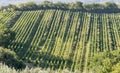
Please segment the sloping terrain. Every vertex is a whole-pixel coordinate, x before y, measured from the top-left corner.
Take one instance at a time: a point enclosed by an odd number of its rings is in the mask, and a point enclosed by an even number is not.
[[[101,13],[103,14],[92,13],[72,12],[72,11],[52,10],[39,10],[35,11],[23,11],[21,15],[14,25],[11,29],[15,31],[16,33],[16,38],[9,46],[9,48],[13,48],[13,49],[24,61],[33,63],[34,65],[39,66],[44,68],[59,69],[59,70],[69,68],[67,69],[74,70],[80,70],[83,72],[87,72],[87,68],[89,59],[94,56],[94,54],[101,52],[115,50],[120,48],[120,15],[119,13],[113,14],[107,14]]]
[[[13,11],[15,12],[0,12],[0,22],[1,24],[5,24],[6,25],[10,23],[11,19],[15,17],[17,13],[18,12]]]

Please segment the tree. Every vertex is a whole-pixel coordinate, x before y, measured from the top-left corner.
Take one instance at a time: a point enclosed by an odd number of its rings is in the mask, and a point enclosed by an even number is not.
[[[38,6],[37,5],[35,2],[27,2],[26,4],[25,2],[25,7],[29,10],[33,10],[37,9]]]
[[[32,2],[22,3],[17,6],[10,4],[8,6],[4,6],[0,7],[0,10],[7,11],[20,10],[21,11],[26,10],[30,10],[45,9],[57,9],[68,10],[79,11],[77,10],[82,11],[84,12],[84,11],[88,12],[101,13],[107,13],[120,12],[120,10],[117,4],[109,2],[106,2],[106,4],[101,4],[95,3],[89,4],[85,4],[81,3],[83,2],[77,1],[73,3],[66,3],[60,2],[54,3],[50,1],[43,1],[42,3],[38,4],[37,4],[34,2]]]
[[[118,8],[117,4],[108,2],[106,2],[106,8],[109,9],[118,9]]]
[[[83,3],[79,1],[78,0],[75,4],[75,8],[79,10],[83,10]]]
[[[60,2],[59,2],[55,3],[56,10],[57,9],[68,9],[68,4]]]
[[[7,47],[10,42],[14,39],[15,39],[15,32],[6,27],[5,25],[1,24],[0,25],[0,46]]]
[[[10,50],[11,49],[8,49],[0,47],[0,62],[4,63],[10,67],[14,67],[16,69],[20,69],[25,68],[25,64],[21,61],[19,61],[19,59],[15,52]]]
[[[70,10],[82,10],[83,11],[84,10],[83,5],[83,3],[79,1],[74,2],[76,3],[69,3],[69,6],[68,6]]]
[[[54,8],[54,3],[53,3],[49,1],[45,1],[42,3],[37,5],[39,9],[49,9]]]
[[[94,3],[92,4],[85,4],[84,7],[88,12],[93,12],[100,13],[104,10],[105,6],[101,4]]]
[[[49,1],[44,1],[43,3],[43,7],[50,8],[52,7],[53,3]]]
[[[13,11],[17,9],[17,6],[12,4],[10,4],[7,6],[6,7],[9,11]]]
[[[26,8],[25,9],[25,5],[26,4],[22,3],[18,5],[19,10],[25,10]]]
[[[106,2],[105,8],[106,12],[118,12],[119,10],[118,5],[114,3]]]

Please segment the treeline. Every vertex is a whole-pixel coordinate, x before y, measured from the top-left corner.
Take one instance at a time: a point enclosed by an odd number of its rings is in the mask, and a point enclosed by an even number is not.
[[[0,9],[2,11],[15,11],[13,10],[17,11],[15,10],[20,11],[25,11],[32,10],[47,9],[59,9],[64,10],[79,11],[87,12],[100,13],[115,13],[120,12],[120,10],[119,5],[115,4],[116,3],[107,2],[104,4],[92,3],[94,4],[83,4],[82,2],[78,1],[77,1],[73,3],[64,3],[60,2],[54,3],[49,1],[45,1],[43,2],[38,4],[34,2],[32,2],[22,3],[18,5],[14,5],[10,4],[7,6],[1,6]]]

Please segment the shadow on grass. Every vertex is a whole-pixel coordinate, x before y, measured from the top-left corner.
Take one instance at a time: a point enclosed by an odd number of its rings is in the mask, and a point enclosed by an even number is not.
[[[38,66],[45,69],[50,68],[54,69],[54,70],[58,69],[62,69],[66,68],[70,69],[73,62],[72,61],[69,57],[69,59],[65,59],[61,57],[53,55],[49,52],[39,52],[41,51],[34,52],[30,53],[32,52],[28,52],[32,55],[26,55],[23,59],[23,57],[27,52],[29,49],[25,49],[24,46],[27,44],[15,42],[14,44],[15,44],[18,46],[14,48],[14,49],[16,53],[23,61],[34,65],[34,66]],[[37,46],[29,46],[31,47],[35,47]],[[39,47],[36,48],[40,49],[39,48]]]
[[[65,59],[58,56],[55,56],[50,53],[44,52],[35,52],[37,53],[33,53],[31,57],[29,58],[31,59],[26,59],[27,62],[32,63],[36,66],[40,66],[39,67],[47,69],[47,68],[51,68],[55,70],[57,69],[61,69],[66,68],[70,69],[72,64],[73,63],[71,59]]]

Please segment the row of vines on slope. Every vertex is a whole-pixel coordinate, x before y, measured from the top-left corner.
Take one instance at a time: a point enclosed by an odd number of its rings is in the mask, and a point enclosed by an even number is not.
[[[27,62],[31,62],[37,66],[38,66],[42,67],[46,69],[48,68],[55,69],[59,69],[60,72],[62,68],[63,69],[67,68],[72,71],[77,70],[75,69],[80,70],[83,72],[88,72],[87,68],[89,59],[94,56],[95,53],[97,53],[105,51],[111,51],[120,48],[120,21],[119,13],[115,14],[96,14],[90,13],[74,12],[70,11],[54,10],[40,10],[36,11],[24,11],[15,24],[12,28],[17,34],[16,33],[16,38],[9,46],[9,48],[14,48],[13,50],[24,60]]]

